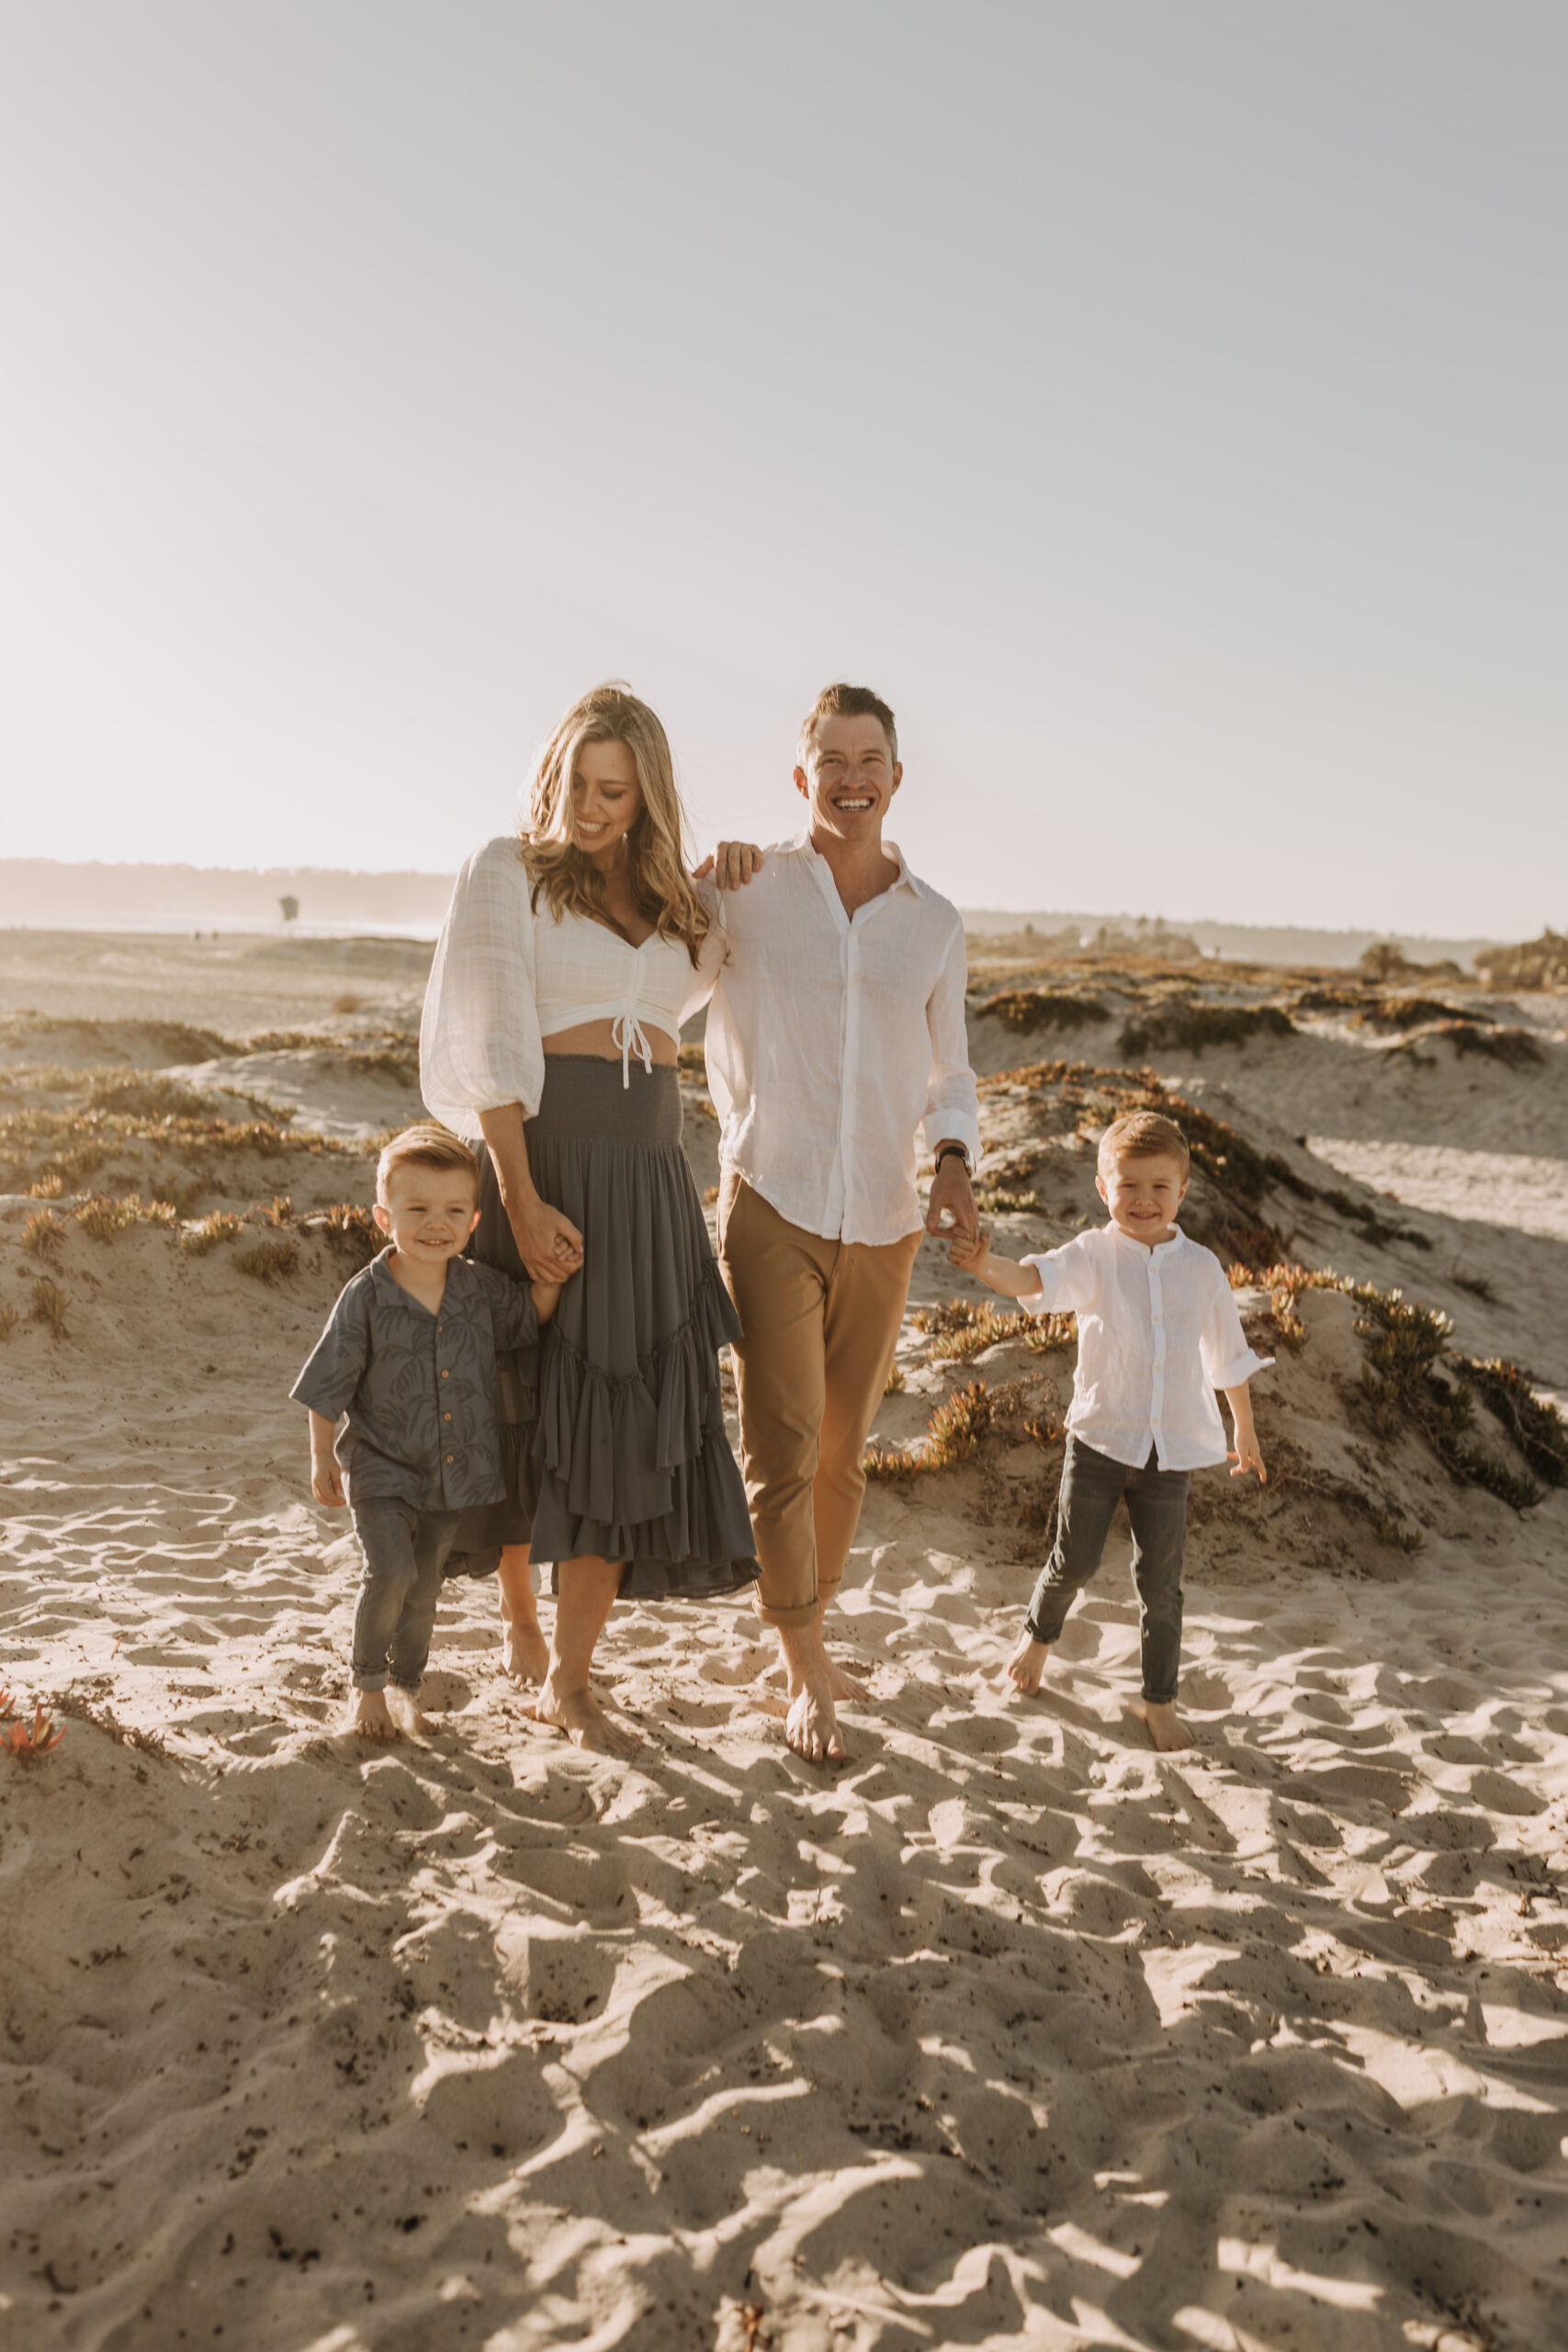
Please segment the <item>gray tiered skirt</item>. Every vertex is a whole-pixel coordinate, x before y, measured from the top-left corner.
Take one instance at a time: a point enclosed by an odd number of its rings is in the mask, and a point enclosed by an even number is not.
[[[744,1589],[760,1575],[742,1480],[724,1428],[716,1351],[740,1336],[740,1326],[718,1270],[681,1139],[682,1104],[674,1069],[631,1066],[627,1086],[619,1058],[548,1057],[539,1111],[525,1127],[530,1169],[539,1194],[583,1234],[584,1264],[567,1284],[536,1351],[501,1360],[500,1408],[507,1501],[463,1515],[455,1545],[476,1573],[502,1544],[529,1542],[534,1560],[555,1564],[588,1555],[624,1561],[623,1597],[699,1598]],[[472,1255],[516,1276],[525,1273],[487,1155]]]

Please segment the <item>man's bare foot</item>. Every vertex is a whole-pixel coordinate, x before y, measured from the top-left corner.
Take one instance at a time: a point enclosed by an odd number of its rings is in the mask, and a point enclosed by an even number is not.
[[[398,1726],[390,1712],[385,1691],[378,1690],[354,1690],[337,1727],[340,1733],[389,1741],[398,1736]]]
[[[869,1703],[872,1695],[865,1686],[838,1665],[829,1656],[828,1661],[829,1686],[833,1701],[841,1703]]]
[[[389,1686],[384,1695],[388,1710],[398,1731],[411,1737],[424,1737],[433,1730],[432,1722],[420,1708],[416,1693],[394,1686]]]
[[[590,1689],[563,1691],[547,1672],[542,1681],[538,1699],[528,1712],[535,1719],[565,1734],[573,1743],[586,1751],[625,1756],[638,1744],[633,1736],[613,1725],[601,1702]]]
[[[786,1674],[789,1705],[785,1726],[787,1745],[795,1751],[812,1763],[839,1762],[846,1759],[846,1749],[836,1722],[834,1671],[828,1657],[819,1617],[803,1623],[779,1628],[780,1645]]]
[[[1134,1702],[1133,1711],[1147,1726],[1156,1748],[1162,1752],[1176,1752],[1196,1745],[1194,1736],[1180,1718],[1174,1704],[1151,1702],[1139,1699]]]
[[[1025,1629],[1006,1662],[1004,1671],[1005,1679],[1020,1692],[1029,1694],[1038,1693],[1044,1666],[1049,1656],[1049,1645],[1037,1640]]]
[[[548,1669],[548,1645],[536,1617],[520,1623],[514,1620],[503,1623],[502,1659],[502,1669],[512,1680],[519,1684],[543,1685]]]

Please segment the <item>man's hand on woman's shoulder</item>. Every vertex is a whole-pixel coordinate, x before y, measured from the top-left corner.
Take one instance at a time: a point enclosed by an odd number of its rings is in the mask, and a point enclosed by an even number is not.
[[[694,878],[698,880],[711,876],[720,890],[730,890],[748,886],[764,862],[764,852],[756,844],[736,842],[720,842],[694,871]]]

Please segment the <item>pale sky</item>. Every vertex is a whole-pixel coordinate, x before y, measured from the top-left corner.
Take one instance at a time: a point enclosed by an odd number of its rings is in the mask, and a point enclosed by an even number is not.
[[[698,840],[794,831],[793,741],[800,713],[830,677],[871,683],[897,708],[907,774],[893,828],[917,866],[961,902],[1518,936],[1568,924],[1567,16],[1559,0],[1343,0],[1260,7],[1255,0],[0,0],[0,854],[447,869],[513,816],[536,742],[590,683],[625,676],[669,726]]]

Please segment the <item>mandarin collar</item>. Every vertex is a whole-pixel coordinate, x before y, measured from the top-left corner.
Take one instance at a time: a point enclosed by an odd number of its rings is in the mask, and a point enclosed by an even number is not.
[[[1105,1229],[1112,1236],[1117,1246],[1136,1251],[1151,1261],[1162,1258],[1182,1246],[1188,1238],[1178,1225],[1167,1241],[1149,1247],[1127,1234],[1111,1219]]]

